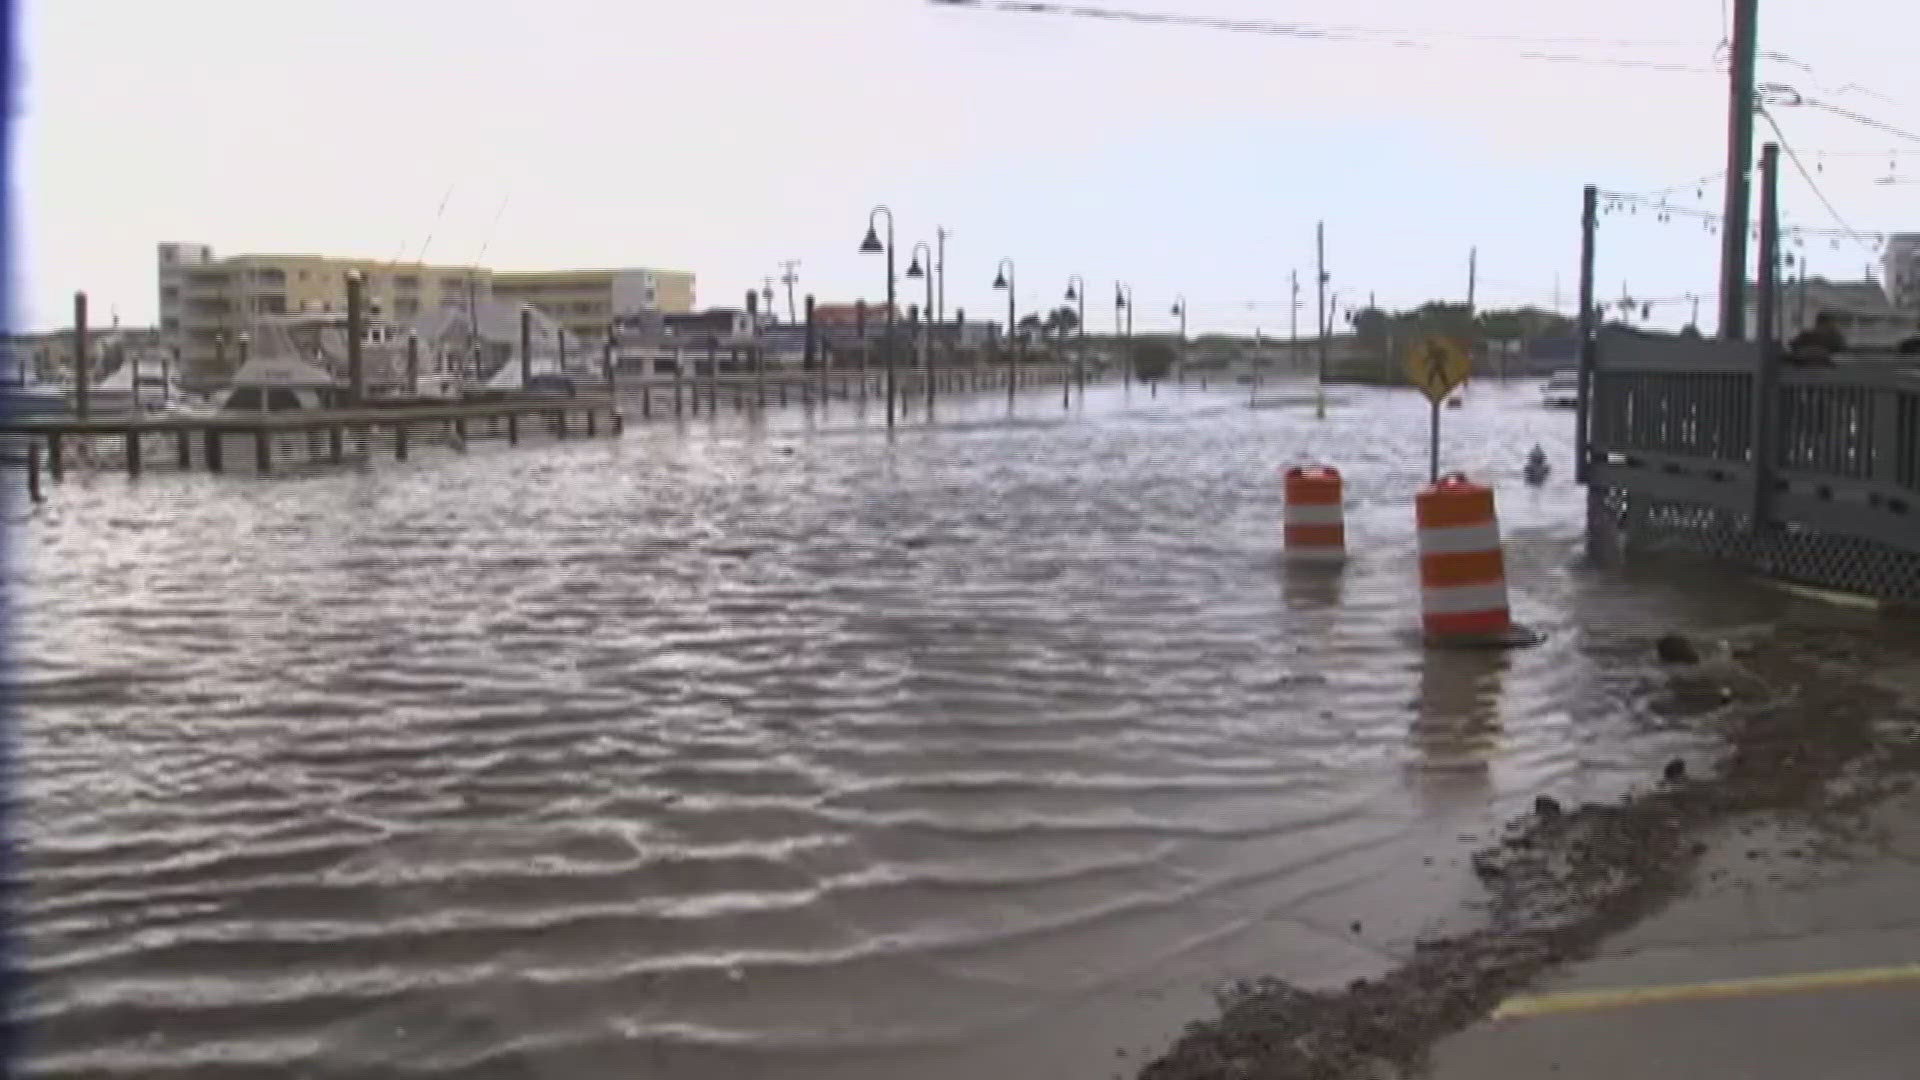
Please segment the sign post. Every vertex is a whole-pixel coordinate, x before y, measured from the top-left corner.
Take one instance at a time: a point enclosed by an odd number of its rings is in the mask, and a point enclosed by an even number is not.
[[[1442,335],[1430,334],[1418,341],[1406,356],[1406,371],[1409,381],[1423,392],[1430,402],[1430,484],[1438,481],[1439,436],[1441,406],[1454,390],[1466,382],[1470,368],[1468,356],[1458,343]]]

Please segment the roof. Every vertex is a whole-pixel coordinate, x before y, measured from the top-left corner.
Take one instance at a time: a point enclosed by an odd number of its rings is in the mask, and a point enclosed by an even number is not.
[[[1838,282],[1820,278],[1811,278],[1803,282],[1798,280],[1782,280],[1777,291],[1780,302],[1799,305],[1804,295],[1804,304],[1811,309],[1829,308],[1854,314],[1887,314],[1898,312],[1879,282],[1871,279]],[[1757,302],[1757,285],[1749,285],[1749,304]]]
[[[233,386],[248,386],[302,388],[324,388],[342,385],[330,373],[313,364],[295,358],[282,356],[257,356],[244,363],[230,381]]]

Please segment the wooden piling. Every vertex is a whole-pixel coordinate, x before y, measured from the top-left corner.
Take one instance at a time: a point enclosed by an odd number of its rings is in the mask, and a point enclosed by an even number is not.
[[[335,426],[327,429],[328,453],[331,463],[338,465],[344,462],[344,432],[342,428]]]
[[[591,407],[586,410],[586,433],[589,437],[593,437],[597,435],[597,410]]]
[[[38,440],[28,439],[28,489],[31,502],[37,504],[43,501],[41,478],[41,448]]]
[[[49,472],[52,479],[56,482],[62,481],[64,474],[64,456],[61,436],[57,433],[50,433],[47,437],[47,445]]]
[[[407,461],[409,456],[408,435],[406,422],[395,422],[392,426],[395,445],[395,457],[397,461]],[[368,433],[371,434],[371,426]]]
[[[256,470],[262,476],[269,475],[271,471],[271,441],[267,428],[261,427],[254,430],[255,442]]]
[[[223,462],[222,453],[223,447],[222,432],[218,429],[209,427],[203,431],[203,446],[208,472],[217,474],[223,472]]]
[[[506,418],[507,428],[507,438],[510,445],[517,445],[519,438],[518,414],[509,414]]]
[[[177,465],[180,470],[185,471],[191,469],[191,433],[187,430],[183,429],[176,433],[177,449]]]
[[[125,436],[125,449],[128,472],[130,477],[138,477],[142,472],[141,441],[138,431],[129,430]]]
[[[74,326],[73,330],[74,364],[75,416],[83,422],[90,418],[90,409],[92,377],[88,317],[88,301],[85,292],[75,292],[74,297]]]

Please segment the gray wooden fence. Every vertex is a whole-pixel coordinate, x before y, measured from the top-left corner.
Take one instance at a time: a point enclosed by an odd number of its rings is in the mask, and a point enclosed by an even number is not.
[[[1762,366],[1759,344],[1608,332],[1596,341],[1582,445],[1589,481],[1590,538],[1608,550],[1640,548],[1690,550],[1783,578],[1895,600],[1920,602],[1920,370],[1885,362],[1841,362],[1832,368]]]

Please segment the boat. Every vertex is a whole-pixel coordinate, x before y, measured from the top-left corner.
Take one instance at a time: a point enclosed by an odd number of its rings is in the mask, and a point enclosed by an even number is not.
[[[1565,371],[1554,373],[1542,387],[1542,403],[1549,407],[1576,407],[1578,403],[1579,377],[1577,372]]]
[[[142,358],[136,354],[127,358],[119,367],[89,388],[89,409],[104,414],[167,410],[172,406],[191,403],[195,398],[181,387],[171,364],[160,358]]]

